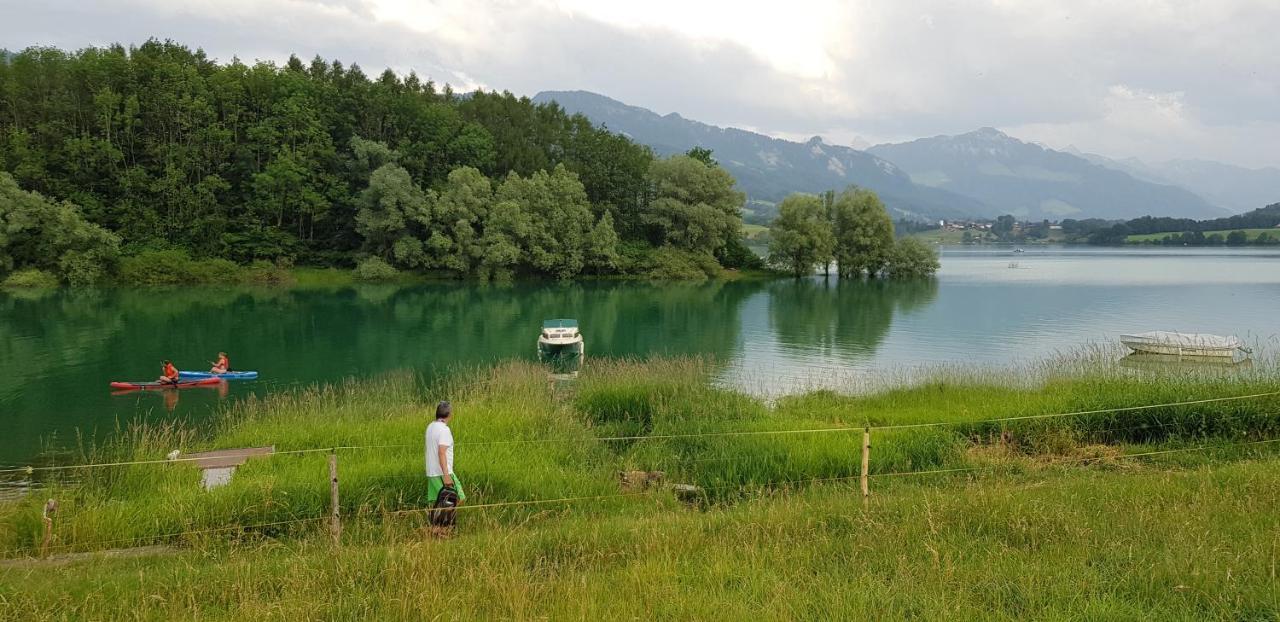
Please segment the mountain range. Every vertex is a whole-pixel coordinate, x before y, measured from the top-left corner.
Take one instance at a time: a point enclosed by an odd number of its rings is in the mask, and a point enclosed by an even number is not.
[[[1063,150],[1097,164],[1123,171],[1137,178],[1156,183],[1181,186],[1203,197],[1212,203],[1234,212],[1245,212],[1277,201],[1280,197],[1280,169],[1272,167],[1252,169],[1201,159],[1179,159],[1150,163],[1134,158],[1115,159],[1096,154],[1082,152],[1072,147]]]
[[[677,113],[662,115],[587,91],[547,91],[533,97],[539,104],[554,101],[571,113],[580,113],[597,123],[651,147],[659,155],[682,153],[695,146],[712,149],[715,158],[735,176],[758,220],[768,220],[771,205],[792,192],[821,192],[854,184],[875,190],[895,216],[923,220],[1013,215],[1026,220],[1074,218],[1126,219],[1146,215],[1211,218],[1280,201],[1280,172],[1274,169],[1250,170],[1209,161],[1183,160],[1152,166],[1133,160],[1114,160],[1073,150],[1058,151],[1016,139],[990,127],[963,134],[919,139],[903,143],[878,145],[865,150],[830,144],[817,137],[799,143],[735,128],[723,128],[683,118]]]
[[[1123,171],[1099,165],[1077,156],[1021,141],[990,127],[955,136],[940,136],[872,147],[868,152],[894,162],[909,172],[916,183],[944,189],[978,199],[998,211],[1028,220],[1098,217],[1128,219],[1148,215],[1194,218],[1223,217],[1228,211],[1212,205],[1205,199],[1183,188],[1139,179]]]
[[[538,93],[533,100],[540,103],[554,101],[571,113],[581,113],[594,122],[649,146],[659,155],[682,153],[695,146],[710,148],[718,162],[733,174],[751,202],[749,208],[779,201],[792,192],[820,192],[830,189],[840,190],[853,183],[874,190],[897,216],[920,219],[956,218],[979,214],[988,215],[991,211],[980,201],[944,190],[914,183],[909,174],[892,163],[868,153],[844,146],[827,144],[817,137],[802,143],[775,138],[735,128],[723,128],[685,119],[676,113],[661,115],[596,94],[582,91]]]

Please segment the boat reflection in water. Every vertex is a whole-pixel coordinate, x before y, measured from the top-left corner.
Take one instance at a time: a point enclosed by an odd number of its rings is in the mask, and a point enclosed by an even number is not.
[[[576,319],[555,319],[544,321],[537,345],[538,359],[549,367],[549,378],[553,386],[565,381],[576,379],[585,356],[585,345]]]
[[[1224,357],[1220,356],[1181,356],[1174,354],[1157,354],[1136,352],[1121,358],[1117,364],[1130,369],[1153,372],[1184,371],[1225,371],[1252,369],[1253,359],[1247,356]]]

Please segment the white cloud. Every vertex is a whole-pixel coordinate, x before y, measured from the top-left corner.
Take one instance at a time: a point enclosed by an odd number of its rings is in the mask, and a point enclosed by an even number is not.
[[[876,142],[995,126],[1025,138],[1123,156],[1151,158],[1211,157],[1237,163],[1279,165],[1280,117],[1280,3],[1273,0],[1148,0],[1129,2],[1106,0],[872,0],[706,1],[500,0],[106,0],[101,2],[0,0],[0,39],[10,48],[40,43],[68,47],[169,37],[205,49],[215,56],[283,60],[291,52],[357,62],[371,74],[386,66],[466,87],[477,85],[531,95],[546,88],[595,90],[630,103],[722,125],[748,126],[786,137],[822,136],[845,145],[859,135]]]

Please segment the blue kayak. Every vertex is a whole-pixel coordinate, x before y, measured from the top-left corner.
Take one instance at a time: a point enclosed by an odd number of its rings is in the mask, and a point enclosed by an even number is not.
[[[218,378],[229,380],[250,380],[258,378],[258,371],[232,371],[221,374],[215,374],[210,372],[192,371],[179,371],[179,377],[185,379],[195,379]]]

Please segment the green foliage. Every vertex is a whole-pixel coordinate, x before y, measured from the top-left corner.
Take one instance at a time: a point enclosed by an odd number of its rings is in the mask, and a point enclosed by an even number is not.
[[[719,276],[722,266],[709,254],[681,249],[671,246],[665,246],[654,249],[647,249],[636,265],[635,273],[650,279],[659,280],[702,280]]]
[[[832,260],[835,243],[835,238],[827,214],[827,208],[820,196],[806,194],[794,194],[787,197],[779,206],[779,215],[770,226],[770,264],[797,277],[811,274],[817,265],[825,266]]]
[[[393,267],[377,256],[367,258],[359,262],[354,271],[353,276],[357,281],[372,282],[395,280],[399,275],[399,272]]]
[[[31,288],[35,289],[46,288],[55,288],[59,286],[60,282],[57,276],[49,272],[34,268],[27,268],[10,273],[0,284],[2,288]]]
[[[835,200],[832,207],[835,242],[834,253],[840,277],[857,277],[865,274],[873,277],[879,275],[888,263],[894,247],[893,223],[884,206],[874,192],[859,188],[850,188],[841,193]]]
[[[712,167],[718,166],[718,162],[714,158],[712,149],[699,146],[695,146],[684,153],[689,157]]]
[[[53,202],[37,193],[22,191],[10,174],[0,172],[0,271],[28,268],[35,268],[56,274],[64,281],[74,286],[92,285],[113,267],[119,252],[119,237],[85,220],[78,207],[68,202]]]
[[[651,229],[652,241],[658,244],[669,244],[683,250],[710,254],[716,252],[739,234],[741,223],[741,210],[746,196],[734,189],[735,180],[722,168],[685,155],[678,155],[662,160],[655,160],[650,167],[649,176],[652,187],[652,198],[645,211],[643,221]]]
[[[741,270],[763,270],[766,266],[765,261],[754,251],[748,247],[743,236],[730,238],[726,246],[716,252],[715,257],[720,264],[725,268]],[[763,231],[763,237],[767,237],[768,231]]]
[[[391,261],[412,267],[424,265],[427,259],[414,233],[427,227],[432,220],[426,194],[414,183],[406,170],[397,164],[387,163],[374,170],[369,179],[368,186],[359,197],[359,210],[356,215],[356,232],[363,238],[365,251]]]
[[[1243,231],[1239,230],[1235,230],[1228,234],[1225,239],[1225,243],[1230,246],[1242,246],[1248,243],[1249,239],[1247,234]]]
[[[295,279],[286,262],[282,261],[274,263],[263,260],[256,260],[246,267],[241,269],[240,282],[262,285],[286,285],[294,283]]]
[[[222,257],[241,264],[291,262],[349,268],[357,257],[375,255],[398,268],[446,271],[461,277],[508,279],[520,274],[560,277],[625,272],[630,264],[617,250],[624,242],[668,246],[748,266],[754,261],[736,242],[743,198],[706,149],[656,162],[649,149],[552,104],[536,104],[508,93],[474,93],[462,98],[414,75],[366,75],[358,66],[325,60],[220,64],[181,44],[150,40],[138,46],[89,47],[74,53],[35,47],[6,57],[0,72],[0,168],[24,188],[79,205],[87,226],[42,227],[72,242],[35,248],[23,258],[0,250],[0,271],[31,264],[74,284],[89,284],[111,274],[118,244],[131,253],[153,249],[181,249],[190,257]],[[165,282],[210,277],[159,271],[132,260],[126,281]]]
[[[916,238],[904,237],[897,240],[890,255],[885,269],[888,275],[897,278],[919,278],[933,276],[941,266],[935,250]]]
[[[218,258],[204,259],[192,259],[185,250],[172,249],[147,251],[122,259],[118,275],[119,282],[129,285],[148,286],[199,284],[225,284],[236,283],[242,280],[241,267],[230,261]]]

